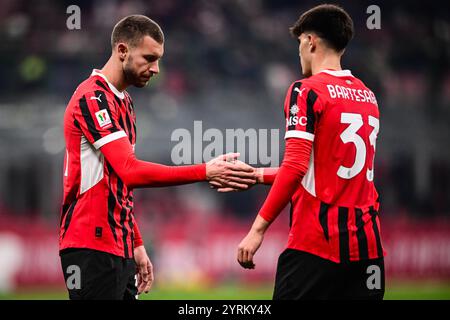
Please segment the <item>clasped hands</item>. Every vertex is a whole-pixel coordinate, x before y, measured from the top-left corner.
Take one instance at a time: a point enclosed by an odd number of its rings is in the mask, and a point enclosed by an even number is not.
[[[218,192],[228,192],[246,190],[255,184],[260,182],[262,178],[261,175],[260,170],[249,165],[237,159],[240,154],[238,153],[229,153],[224,155],[221,155],[207,162],[206,167],[206,176],[211,188],[217,189]]]

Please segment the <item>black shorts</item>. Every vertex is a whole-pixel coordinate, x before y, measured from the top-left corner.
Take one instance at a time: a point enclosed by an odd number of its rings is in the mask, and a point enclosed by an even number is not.
[[[273,299],[276,300],[298,300],[302,299],[309,300],[342,299],[351,300],[355,299],[374,300],[382,300],[384,296],[385,286],[384,258],[344,263],[338,264],[315,255],[301,251],[292,249],[286,249],[280,256],[278,262]]]
[[[135,300],[137,295],[136,278],[136,265],[133,259],[128,259],[92,249],[77,249],[73,248],[62,250],[60,253],[62,267],[67,289],[71,300]]]

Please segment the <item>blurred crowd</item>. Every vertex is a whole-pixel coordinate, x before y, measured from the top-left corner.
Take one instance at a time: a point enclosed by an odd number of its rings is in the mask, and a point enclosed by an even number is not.
[[[223,0],[106,1],[52,1],[0,0],[0,34],[2,41],[0,48],[0,146],[3,151],[0,157],[0,213],[41,215],[53,220],[58,215],[61,198],[62,162],[64,147],[62,136],[62,117],[65,106],[77,85],[90,74],[92,68],[101,68],[110,53],[110,34],[113,26],[123,16],[134,13],[145,14],[157,21],[166,33],[165,54],[161,62],[161,73],[144,90],[130,89],[135,102],[138,119],[138,155],[147,160],[170,164],[171,132],[177,128],[192,129],[193,120],[202,120],[206,128],[277,128],[283,130],[282,102],[289,84],[300,77],[297,42],[289,34],[288,29],[303,11],[319,3],[315,1]],[[450,149],[448,143],[450,136],[450,58],[450,5],[440,2],[426,6],[420,1],[384,1],[376,1],[381,10],[381,30],[371,30],[366,27],[368,1],[340,1],[354,19],[356,35],[345,55],[344,66],[365,82],[376,94],[381,110],[381,131],[377,148],[376,169],[376,183],[381,195],[385,214],[427,216],[450,215]],[[263,200],[268,188],[253,188],[250,192],[217,196],[204,185],[149,191],[137,191],[137,210],[168,216],[185,212],[228,213],[244,217],[254,216]],[[66,8],[74,3],[81,8],[81,30],[68,30]]]

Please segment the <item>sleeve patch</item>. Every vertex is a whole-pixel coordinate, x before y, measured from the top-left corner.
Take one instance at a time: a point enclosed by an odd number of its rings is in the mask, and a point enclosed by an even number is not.
[[[112,125],[111,119],[107,110],[105,109],[101,109],[95,113],[96,120],[99,126],[99,127],[104,128]]]

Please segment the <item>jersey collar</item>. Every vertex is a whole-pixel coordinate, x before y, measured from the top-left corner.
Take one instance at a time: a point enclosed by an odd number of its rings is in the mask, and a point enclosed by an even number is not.
[[[353,77],[353,76],[350,70],[341,70],[337,71],[333,70],[323,70],[319,73],[325,73],[329,74],[333,76],[340,77]]]
[[[104,75],[99,71],[101,70],[93,69],[91,76],[99,76],[103,78],[106,82],[111,90],[115,95],[121,99],[123,99],[125,98],[125,94],[124,93],[119,91],[116,87],[109,82],[105,75]]]

